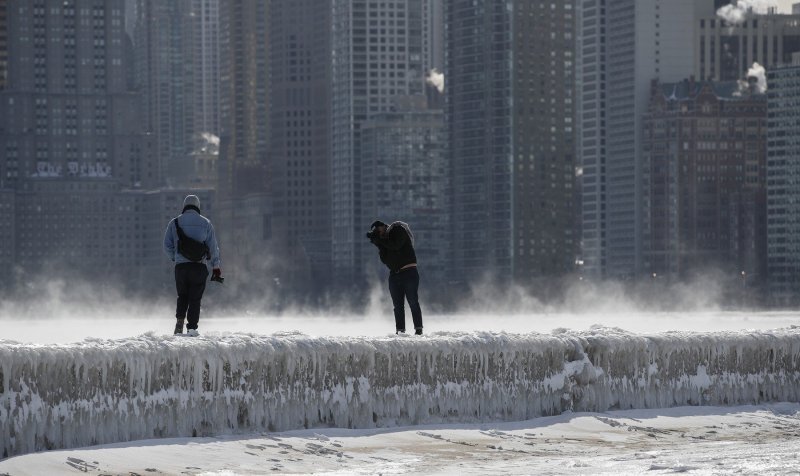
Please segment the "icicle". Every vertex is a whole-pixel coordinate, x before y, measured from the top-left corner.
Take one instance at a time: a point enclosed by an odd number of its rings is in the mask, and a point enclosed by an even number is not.
[[[596,328],[585,332],[517,335],[482,333],[437,334],[424,339],[313,338],[294,333],[276,336],[228,335],[215,340],[196,340],[148,335],[117,341],[97,341],[50,347],[0,341],[0,453],[17,454],[46,449],[44,441],[53,447],[73,447],[149,438],[284,430],[335,425],[365,428],[428,423],[509,420],[522,420],[569,410],[605,411],[611,408],[647,408],[680,405],[732,405],[776,401],[797,401],[800,396],[800,327],[774,331],[700,334],[670,333],[648,336],[629,334],[618,329]]]

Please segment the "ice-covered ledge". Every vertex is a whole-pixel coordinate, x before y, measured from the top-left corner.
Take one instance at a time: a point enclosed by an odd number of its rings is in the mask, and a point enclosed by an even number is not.
[[[424,423],[519,420],[564,412],[699,405],[729,405],[776,401],[800,402],[800,327],[770,331],[707,333],[671,333],[643,336],[607,328],[547,335],[491,333],[436,334],[423,337],[349,338],[316,338],[298,334],[272,335],[227,334],[196,338],[148,335],[122,340],[92,340],[70,345],[29,345],[0,340],[0,457],[47,449],[64,448],[149,438],[268,431],[327,426],[365,428]]]

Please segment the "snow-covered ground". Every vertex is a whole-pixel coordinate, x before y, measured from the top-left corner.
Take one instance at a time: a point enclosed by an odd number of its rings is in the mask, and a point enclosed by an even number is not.
[[[89,474],[188,475],[277,474],[498,474],[697,474],[797,474],[800,463],[800,404],[783,404],[736,407],[682,407],[665,410],[641,410],[567,414],[519,422],[475,425],[432,425],[375,430],[320,429],[220,438],[179,438],[143,441],[25,455],[0,461],[0,475]]]

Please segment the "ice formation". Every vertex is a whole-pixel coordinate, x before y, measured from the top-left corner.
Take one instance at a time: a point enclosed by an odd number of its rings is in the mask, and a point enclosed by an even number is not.
[[[607,327],[580,332],[559,331],[551,335],[491,333],[434,334],[423,338],[318,338],[295,333],[274,335],[226,334],[194,339],[150,334],[123,340],[89,340],[76,344],[47,346],[0,341],[0,456],[5,457],[36,451],[162,437],[213,435],[319,427],[367,428],[446,422],[513,421],[571,411],[598,411],[695,405],[732,405],[780,401],[797,402],[800,397],[800,327],[769,331],[640,335]]]

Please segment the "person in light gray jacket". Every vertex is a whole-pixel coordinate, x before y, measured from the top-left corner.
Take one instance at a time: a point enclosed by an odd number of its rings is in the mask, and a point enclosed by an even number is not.
[[[219,282],[223,280],[220,267],[220,253],[213,225],[200,211],[200,199],[194,195],[189,195],[185,198],[182,214],[168,223],[164,239],[164,251],[175,264],[175,279],[178,297],[177,301],[175,334],[183,334],[184,320],[188,318],[187,333],[192,336],[200,335],[197,331],[200,313],[200,306],[209,273],[207,263],[212,267],[212,279]]]

